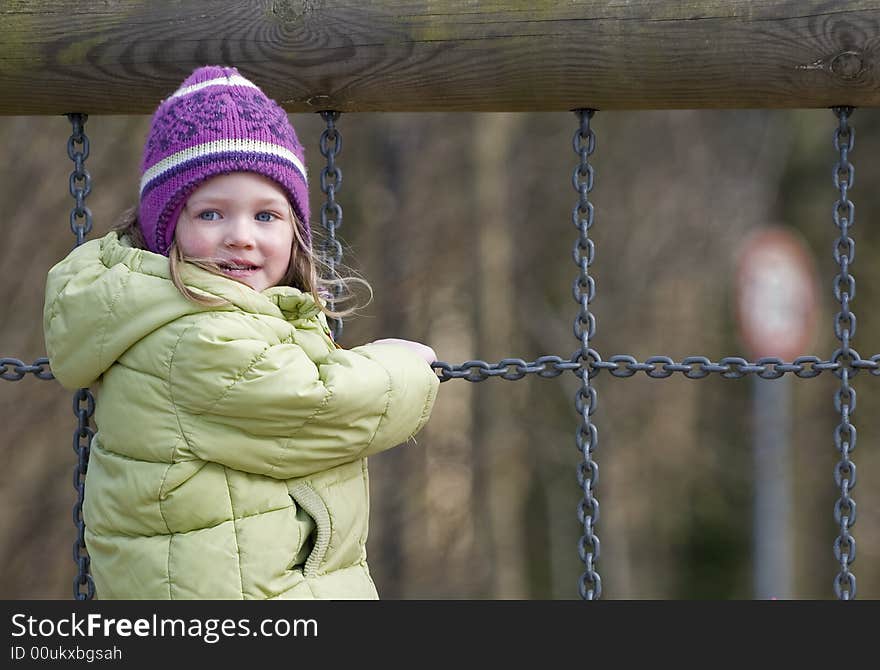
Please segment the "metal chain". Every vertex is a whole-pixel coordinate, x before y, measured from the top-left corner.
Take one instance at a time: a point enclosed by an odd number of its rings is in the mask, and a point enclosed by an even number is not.
[[[329,271],[329,277],[335,279],[337,275],[337,267],[342,261],[343,251],[341,243],[336,239],[336,231],[342,224],[343,215],[342,208],[336,201],[336,194],[342,183],[342,171],[336,164],[336,157],[342,149],[342,137],[335,125],[340,116],[340,111],[323,111],[319,113],[327,125],[320,138],[320,152],[327,162],[320,175],[320,186],[327,199],[321,209],[321,223],[326,234],[322,245],[321,252]],[[334,342],[338,343],[344,326],[341,318],[332,318],[331,331]],[[332,310],[342,290],[340,285],[334,284],[331,296],[328,301],[328,307]]]
[[[26,364],[21,360],[14,358],[0,358],[0,379],[7,381],[18,381],[24,378],[28,374],[34,374],[37,378],[45,380],[50,380],[55,378],[48,366],[49,360],[45,357],[37,359],[33,364]]]
[[[624,354],[614,355],[604,362],[595,349],[590,349],[586,360],[582,359],[580,349],[567,359],[554,355],[546,355],[529,362],[519,358],[506,358],[494,364],[481,360],[469,360],[457,365],[439,361],[433,364],[441,383],[457,378],[472,382],[480,382],[496,377],[509,381],[519,380],[530,374],[545,378],[555,378],[567,371],[577,371],[587,365],[591,379],[604,370],[616,378],[629,378],[643,371],[648,377],[660,379],[679,373],[690,379],[703,379],[714,373],[728,379],[740,379],[753,374],[765,379],[777,379],[789,372],[801,378],[813,378],[826,371],[838,371],[842,366],[841,362],[824,361],[815,356],[802,356],[789,363],[773,357],[761,358],[754,362],[738,357],[725,357],[716,362],[704,356],[690,356],[677,363],[668,356],[653,356],[640,363],[634,356]],[[32,365],[15,358],[0,358],[0,379],[7,381],[19,381],[29,373],[42,380],[51,380],[55,378],[48,366],[49,358],[37,358]],[[851,377],[855,377],[860,369],[868,370],[872,376],[880,376],[880,354],[876,354],[871,359],[853,359]]]
[[[629,378],[642,371],[650,378],[665,379],[678,372],[690,379],[703,379],[715,373],[726,379],[740,379],[753,375],[766,379],[777,379],[790,372],[800,378],[814,378],[823,372],[840,370],[843,364],[810,356],[802,356],[789,363],[775,357],[764,357],[752,362],[740,357],[726,357],[714,362],[703,356],[690,356],[677,363],[668,356],[653,356],[640,363],[634,356],[623,354],[611,356],[608,361],[603,361],[597,351],[590,348],[586,360],[579,349],[568,359],[553,355],[541,356],[531,363],[518,358],[506,358],[497,363],[491,363],[481,360],[469,360],[457,365],[440,361],[433,363],[441,383],[454,379],[461,379],[471,382],[480,382],[496,377],[509,381],[519,380],[532,373],[544,378],[554,378],[567,371],[577,371],[587,367],[591,379],[604,370],[616,378]],[[854,359],[851,365],[853,369],[850,377],[855,377],[860,369],[869,370],[871,375],[880,376],[880,353],[869,359]]]
[[[73,436],[73,447],[78,459],[73,475],[73,483],[78,496],[73,508],[73,521],[78,533],[73,545],[73,556],[78,571],[73,583],[74,598],[78,600],[92,600],[95,593],[94,583],[90,573],[90,563],[85,542],[85,526],[82,515],[82,509],[85,492],[85,481],[93,432],[89,422],[94,413],[95,400],[88,388],[81,388],[73,395],[73,410],[77,418],[77,426]],[[91,190],[91,178],[84,165],[89,153],[89,141],[83,128],[88,117],[84,114],[67,114],[72,126],[72,133],[68,141],[68,155],[74,163],[74,169],[70,176],[70,191],[75,201],[70,216],[70,227],[76,238],[76,246],[81,245],[92,228],[92,213],[84,203]]]
[[[73,544],[73,558],[79,571],[73,583],[74,597],[78,600],[92,600],[95,593],[94,583],[90,573],[90,559],[86,551],[85,538],[85,525],[82,514],[82,508],[85,492],[85,476],[87,471],[91,440],[94,434],[89,422],[94,413],[95,405],[94,397],[88,389],[82,388],[75,392],[73,399],[73,410],[78,420],[77,428],[73,436],[73,449],[79,459],[73,474],[73,484],[77,494],[77,500],[73,508],[73,521],[77,531],[77,537]]]
[[[800,356],[789,364],[776,357],[764,357],[752,362],[740,357],[724,357],[715,363],[705,356],[688,356],[678,363],[668,356],[653,356],[640,363],[631,355],[613,355],[607,361],[597,360],[590,365],[598,370],[605,369],[614,377],[624,378],[633,376],[638,372],[643,372],[651,378],[667,378],[676,373],[681,373],[689,379],[702,379],[716,373],[727,379],[740,379],[753,374],[765,379],[777,379],[788,373],[792,373],[801,378],[813,378],[824,372],[837,370],[840,365],[831,361],[824,361],[815,356]],[[880,374],[878,363],[880,355],[871,360],[858,361],[853,367],[869,369],[872,374]]]
[[[848,157],[854,146],[854,129],[847,124],[853,107],[836,107],[832,109],[838,118],[839,124],[834,133],[834,146],[840,155],[833,171],[833,183],[840,193],[833,209],[833,220],[840,233],[834,245],[833,255],[840,269],[833,282],[833,293],[840,306],[840,311],[835,315],[834,331],[841,344],[830,359],[841,366],[835,372],[841,381],[834,398],[834,405],[841,419],[834,432],[834,443],[841,457],[834,469],[834,479],[840,490],[840,495],[834,506],[834,518],[839,526],[839,534],[833,545],[834,556],[839,561],[840,569],[833,582],[834,592],[838,599],[850,600],[856,597],[856,579],[850,568],[856,557],[856,540],[849,532],[856,520],[856,504],[850,494],[856,483],[856,466],[849,456],[856,446],[857,432],[850,418],[856,407],[856,390],[850,384],[854,361],[860,360],[857,352],[851,348],[851,339],[856,333],[856,318],[849,305],[855,296],[856,282],[849,270],[855,255],[855,242],[849,235],[849,228],[854,225],[854,206],[848,197],[848,190],[853,186],[854,168]]]
[[[433,363],[432,367],[439,372],[440,383],[454,379],[461,379],[472,382],[480,382],[493,377],[497,377],[509,381],[516,381],[530,374],[534,374],[544,378],[552,378],[557,377],[566,371],[574,371],[579,369],[583,366],[579,360],[580,350],[569,359],[564,359],[558,356],[550,355],[540,357],[533,362],[528,362],[518,358],[506,358],[497,363],[493,364],[480,360],[470,360],[458,365],[453,365],[440,361]]]
[[[581,342],[580,360],[588,361],[591,353],[590,341],[595,335],[595,316],[588,310],[595,294],[595,282],[588,272],[594,258],[594,245],[588,234],[594,222],[594,211],[588,197],[593,187],[594,173],[588,159],[595,149],[595,135],[589,124],[595,110],[574,110],[579,119],[579,126],[573,137],[573,149],[580,159],[572,174],[572,184],[580,196],[572,211],[572,222],[580,233],[573,246],[573,259],[580,271],[573,284],[573,297],[580,307],[573,326],[575,338]],[[583,457],[577,471],[577,479],[583,495],[577,510],[578,519],[583,528],[583,534],[578,543],[578,555],[586,568],[578,580],[579,595],[586,601],[601,598],[602,587],[596,564],[600,556],[600,543],[595,531],[599,518],[599,505],[594,493],[598,478],[598,467],[592,457],[598,443],[598,431],[590,419],[597,407],[597,395],[586,369],[575,371],[582,383],[575,396],[575,406],[582,420],[576,434],[576,444]]]
[[[92,228],[92,214],[90,210],[85,204],[85,198],[91,193],[91,177],[85,166],[85,161],[89,155],[89,141],[84,131],[84,126],[88,118],[86,114],[67,114],[72,126],[72,132],[68,141],[67,150],[68,156],[74,163],[74,169],[70,176],[69,183],[69,189],[72,196],[75,200],[75,205],[70,212],[70,227],[76,238],[76,246],[81,245]]]

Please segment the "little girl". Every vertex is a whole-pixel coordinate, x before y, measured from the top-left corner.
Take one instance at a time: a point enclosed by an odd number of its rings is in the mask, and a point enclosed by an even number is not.
[[[144,150],[139,205],[124,227],[80,246],[49,271],[43,317],[47,351],[55,377],[70,390],[100,382],[83,511],[88,551],[98,597],[106,599],[242,599],[297,598],[349,599],[378,597],[366,561],[369,498],[366,457],[406,441],[423,427],[431,413],[439,381],[429,364],[437,358],[430,346],[391,338],[346,350],[333,343],[327,324],[326,283],[318,278],[312,246],[304,153],[285,111],[234,68],[209,66],[197,69],[155,112]]]

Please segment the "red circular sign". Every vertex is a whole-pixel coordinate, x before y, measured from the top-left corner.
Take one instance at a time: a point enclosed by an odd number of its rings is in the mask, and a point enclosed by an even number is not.
[[[806,348],[812,344],[817,318],[817,295],[815,267],[808,249],[800,236],[786,228],[773,226],[760,229],[748,237],[739,255],[736,279],[737,311],[740,334],[752,357],[778,357],[788,361],[807,353]]]

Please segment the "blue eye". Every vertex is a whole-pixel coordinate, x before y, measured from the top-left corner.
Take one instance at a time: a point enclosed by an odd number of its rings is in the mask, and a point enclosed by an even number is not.
[[[270,222],[276,218],[275,215],[270,212],[266,211],[262,211],[256,215],[256,219],[261,222]]]
[[[213,221],[219,219],[219,213],[213,210],[206,210],[208,211],[201,212],[198,216],[199,219],[207,221]]]

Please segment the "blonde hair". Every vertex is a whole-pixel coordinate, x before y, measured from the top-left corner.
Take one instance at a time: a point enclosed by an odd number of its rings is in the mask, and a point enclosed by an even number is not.
[[[293,287],[310,294],[325,315],[332,318],[342,318],[369,304],[373,296],[372,288],[366,280],[357,276],[342,276],[336,268],[331,268],[306,242],[303,235],[303,227],[291,208],[290,213],[294,232],[291,253],[291,260],[287,272],[279,284]],[[184,297],[197,304],[207,306],[219,306],[229,303],[225,299],[196,292],[182,281],[180,272],[181,264],[187,262],[216,274],[221,274],[217,265],[212,259],[193,258],[185,256],[175,240],[169,249],[169,269],[172,282]],[[133,248],[148,249],[142,230],[138,222],[137,207],[132,207],[123,213],[118,223],[111,228],[121,237],[127,235]],[[356,297],[353,288],[355,284],[364,287],[369,295],[365,303],[344,309],[336,309],[336,304],[350,301]],[[334,309],[327,308],[326,302],[333,299]]]

